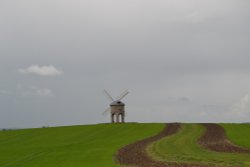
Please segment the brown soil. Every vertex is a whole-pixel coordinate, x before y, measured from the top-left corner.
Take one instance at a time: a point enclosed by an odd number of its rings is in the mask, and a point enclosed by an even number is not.
[[[124,147],[119,150],[116,156],[118,163],[119,163],[123,165],[133,166],[142,167],[204,167],[204,165],[194,164],[184,164],[170,163],[166,163],[154,160],[148,156],[146,152],[146,148],[149,144],[162,138],[176,133],[180,128],[181,125],[178,123],[170,123],[172,124],[167,124],[166,128],[161,132],[155,136],[144,139],[133,144],[128,145]]]
[[[224,128],[217,124],[207,123],[206,124],[202,124],[206,129],[206,130],[203,136],[199,139],[198,143],[202,145],[204,147],[211,150],[219,152],[223,152],[240,153],[250,153],[250,150],[248,149],[242,148],[235,145],[230,142],[227,138]]]

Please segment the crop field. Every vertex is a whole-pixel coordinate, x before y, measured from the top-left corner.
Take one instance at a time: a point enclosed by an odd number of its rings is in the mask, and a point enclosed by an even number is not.
[[[168,124],[166,127],[165,124],[148,123],[144,124],[134,123],[128,123],[124,124],[106,124],[58,127],[17,130],[0,131],[0,166],[3,167],[96,167],[120,167],[119,163],[130,166],[165,167],[179,167],[183,166],[187,167],[192,166],[201,167],[205,166],[238,167],[250,167],[250,132],[250,124]]]
[[[198,164],[206,166],[206,165],[211,166],[250,166],[250,153],[220,152],[216,152],[203,147],[203,146],[197,143],[199,139],[205,131],[204,127],[200,124],[182,124],[182,126],[178,133],[174,135],[164,138],[150,145],[147,150],[150,155],[156,159],[167,162],[175,163]],[[250,130],[250,126],[246,124],[223,124],[223,126],[233,143],[237,144],[240,146],[250,146],[250,138],[249,134],[245,135]]]
[[[250,124],[221,124],[224,128],[229,139],[235,144],[243,147],[247,147],[250,148]]]
[[[89,125],[65,127],[45,128],[21,130],[0,131],[0,166],[3,167],[113,167],[118,166],[114,160],[114,155],[118,149],[127,144],[132,143],[140,139],[157,134],[165,126],[162,124],[147,124],[127,123],[125,124],[107,124]]]

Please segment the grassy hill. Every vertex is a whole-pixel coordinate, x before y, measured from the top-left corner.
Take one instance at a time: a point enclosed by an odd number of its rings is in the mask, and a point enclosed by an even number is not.
[[[222,166],[250,166],[250,154],[234,153],[220,153],[208,150],[200,146],[197,142],[199,138],[204,132],[204,127],[199,124],[182,124],[182,128],[177,134],[164,138],[153,144],[147,149],[148,153],[152,155],[156,159],[168,162],[187,163],[199,163],[208,164],[212,166],[217,166],[215,165]],[[226,131],[229,137],[233,142],[242,146],[250,146],[250,136],[248,132],[250,131],[250,126],[245,124],[222,124]]]
[[[164,124],[146,124],[129,123],[125,124],[107,124],[89,125],[45,128],[16,130],[0,131],[0,167],[88,167],[120,167],[115,162],[114,156],[118,149],[126,145],[142,139],[156,134],[164,128]],[[147,148],[147,152],[156,159],[167,162],[188,163],[198,163],[207,164],[213,166],[243,166],[250,167],[250,154],[236,153],[220,153],[208,150],[196,143],[205,130],[203,126],[199,124],[181,124],[182,127],[178,133],[164,138],[154,143]],[[221,124],[225,130],[230,140],[237,145],[250,148],[250,124]]]
[[[113,167],[120,166],[115,163],[113,158],[117,150],[123,146],[143,138],[154,135],[163,129],[164,124],[145,124],[128,123],[124,124],[108,124],[88,125],[78,126],[60,127],[48,128],[32,129],[20,130],[0,131],[0,166],[3,167]]]
[[[226,131],[226,133],[228,137],[234,144],[244,147],[250,148],[250,124],[221,124]]]

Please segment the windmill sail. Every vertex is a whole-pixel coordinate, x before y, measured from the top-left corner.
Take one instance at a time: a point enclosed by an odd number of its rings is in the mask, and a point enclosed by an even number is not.
[[[110,112],[110,108],[108,108],[101,114],[104,115],[109,112]]]
[[[104,94],[108,97],[111,102],[115,101],[114,100],[110,94],[105,90],[104,89]]]
[[[123,92],[116,100],[118,100],[118,101],[124,98],[129,92],[127,90]]]

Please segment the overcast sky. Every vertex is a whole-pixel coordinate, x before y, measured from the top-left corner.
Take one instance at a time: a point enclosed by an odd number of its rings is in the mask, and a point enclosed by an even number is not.
[[[21,0],[0,0],[0,128],[18,128],[102,123],[110,121],[109,115],[102,116],[102,112],[108,107],[109,101],[103,94],[104,88],[115,98],[126,89],[130,92],[123,100],[126,105],[126,121],[135,122],[250,122],[250,0],[244,0]]]

